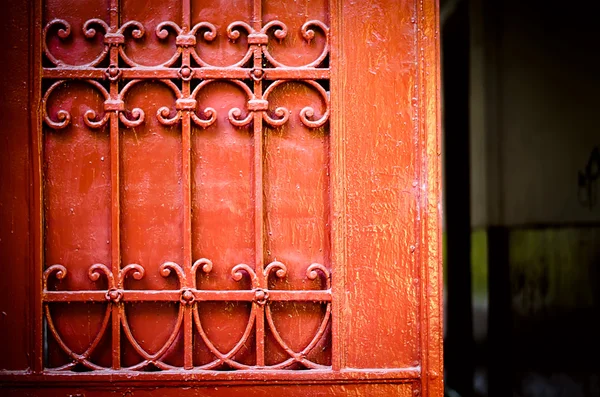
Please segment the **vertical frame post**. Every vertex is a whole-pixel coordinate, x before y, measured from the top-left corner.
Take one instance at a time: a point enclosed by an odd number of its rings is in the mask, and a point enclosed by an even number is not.
[[[42,285],[42,277],[44,264],[43,203],[43,175],[42,166],[43,144],[43,131],[40,110],[31,113],[30,125],[32,148],[31,153],[32,175],[32,203],[31,207],[30,228],[32,232],[32,267],[30,283],[32,294],[32,309],[33,317],[30,321],[33,325],[32,362],[31,366],[36,373],[43,371],[44,365],[43,359],[44,351]],[[42,0],[36,0],[31,3],[32,30],[30,63],[32,85],[31,89],[30,102],[36,109],[41,100],[41,66],[42,18]]]

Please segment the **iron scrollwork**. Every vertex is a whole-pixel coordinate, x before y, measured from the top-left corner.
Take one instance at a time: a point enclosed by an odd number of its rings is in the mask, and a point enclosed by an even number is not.
[[[143,24],[134,20],[123,23],[119,28],[113,29],[102,19],[89,19],[83,25],[83,36],[88,40],[102,34],[104,46],[101,52],[92,60],[82,65],[72,65],[56,57],[48,46],[48,39],[54,31],[60,40],[65,40],[72,35],[71,23],[62,19],[52,19],[44,28],[43,53],[52,65],[51,69],[93,69],[107,59],[111,47],[117,48],[119,59],[123,62],[131,76],[152,68],[160,81],[165,83],[167,79],[159,75],[171,75],[168,71],[181,57],[185,51],[201,68],[196,68],[186,64],[177,68],[177,79],[187,82],[195,78],[195,70],[203,68],[219,68],[220,78],[241,86],[248,95],[248,110],[252,112],[259,111],[263,113],[263,120],[273,127],[278,127],[288,122],[290,113],[285,107],[277,107],[273,113],[276,117],[271,117],[266,111],[269,106],[267,98],[271,90],[286,81],[278,80],[261,94],[252,93],[238,78],[228,77],[228,72],[242,69],[249,62],[255,48],[273,68],[290,71],[290,80],[299,80],[315,88],[323,99],[327,111],[319,118],[313,121],[314,110],[308,107],[301,110],[298,116],[304,125],[310,128],[320,128],[329,118],[329,99],[325,89],[313,79],[294,76],[296,70],[310,76],[310,69],[321,66],[329,54],[329,28],[321,21],[309,20],[301,27],[300,34],[307,43],[314,39],[316,29],[322,32],[327,40],[319,56],[313,61],[299,67],[288,66],[275,58],[269,48],[273,38],[277,42],[283,41],[288,35],[289,29],[283,22],[276,20],[268,22],[258,31],[244,21],[231,22],[226,31],[228,40],[237,41],[244,32],[248,39],[248,49],[241,59],[232,65],[211,65],[199,55],[196,46],[198,35],[208,42],[214,41],[218,34],[215,26],[208,22],[201,22],[186,31],[173,21],[160,22],[154,32],[158,39],[165,40],[171,33],[176,35],[177,51],[165,62],[157,66],[149,67],[136,62],[126,53],[127,40],[140,40],[147,34]],[[156,111],[158,119],[164,124],[171,125],[181,118],[181,111],[189,111],[192,118],[197,125],[205,128],[213,124],[216,119],[216,112],[211,108],[203,110],[206,119],[197,116],[194,106],[195,97],[200,89],[214,79],[200,79],[201,83],[190,96],[185,97],[175,88],[180,107],[176,118],[168,118],[165,106]],[[103,86],[97,81],[87,79],[86,82],[98,88],[105,97],[105,110],[119,112],[119,118],[126,127],[135,127],[143,122],[145,114],[142,109],[134,109],[131,113],[134,118],[130,119],[123,116],[122,98],[133,82],[128,82],[117,97],[111,97]],[[66,127],[70,122],[69,110],[60,110],[55,121],[44,113],[44,121],[49,128],[58,129]],[[103,77],[112,82],[123,81],[123,69],[118,63],[112,62],[103,72]],[[247,126],[252,117],[241,118],[241,109],[230,109],[228,120],[235,126]],[[258,81],[265,79],[271,69],[263,67],[260,61],[257,66],[248,71],[248,78]],[[107,116],[98,121],[93,121],[95,112],[84,115],[85,123],[92,128],[98,128],[106,124]],[[44,106],[56,87],[65,81],[60,81],[51,86],[44,95]]]
[[[290,358],[281,362],[259,368],[284,369],[299,363],[307,368],[318,369],[328,368],[309,360],[308,356],[323,337],[331,319],[331,276],[329,270],[321,264],[314,263],[306,268],[306,279],[315,280],[321,278],[324,289],[303,291],[295,300],[299,301],[322,302],[326,304],[325,313],[315,334],[307,345],[299,352],[294,351],[280,334],[272,313],[271,303],[281,301],[282,294],[293,295],[299,291],[283,291],[260,287],[256,270],[245,264],[238,264],[232,268],[230,274],[232,279],[239,282],[246,277],[250,279],[251,290],[239,290],[231,292],[231,296],[238,294],[236,299],[252,303],[249,319],[242,336],[228,352],[221,352],[211,340],[205,330],[200,317],[198,303],[219,300],[215,296],[225,291],[201,290],[196,283],[196,275],[198,271],[208,274],[212,271],[213,266],[210,260],[203,258],[195,261],[188,276],[180,264],[173,262],[165,262],[159,268],[160,275],[165,278],[175,274],[180,287],[176,290],[145,291],[141,290],[129,290],[124,287],[125,279],[130,276],[136,280],[143,279],[147,271],[138,264],[130,264],[121,269],[115,279],[112,271],[104,264],[94,264],[89,268],[88,278],[95,283],[103,277],[107,283],[107,289],[102,291],[78,291],[79,301],[92,302],[102,302],[104,298],[107,304],[100,329],[87,349],[81,354],[75,353],[63,339],[55,326],[49,305],[45,304],[45,318],[50,332],[60,347],[73,361],[52,370],[57,371],[68,370],[79,364],[91,370],[105,369],[89,360],[105,334],[111,314],[118,317],[127,339],[143,360],[125,370],[142,370],[150,364],[163,371],[178,368],[163,361],[165,354],[172,346],[182,326],[184,309],[189,308],[193,313],[193,320],[198,334],[215,358],[210,362],[194,368],[198,370],[213,370],[223,364],[235,369],[255,369],[259,367],[238,362],[234,358],[250,336],[257,316],[264,313],[273,337]],[[157,352],[151,354],[142,347],[135,337],[128,321],[124,305],[129,302],[153,301],[159,299],[170,300],[164,297],[173,297],[172,301],[179,304],[178,315],[173,329],[166,341]],[[52,277],[57,281],[65,279],[68,274],[67,268],[59,264],[54,264],[46,269],[43,276],[43,293],[47,302],[61,301],[61,291],[48,290],[48,282]],[[275,260],[264,268],[262,275],[267,282],[271,276],[281,279],[285,278],[288,271],[286,265]],[[68,301],[78,301],[74,298]]]
[[[83,124],[91,129],[110,128],[110,134],[119,134],[121,128],[133,129],[145,123],[148,117],[155,117],[163,126],[181,126],[181,134],[189,134],[190,124],[205,129],[223,121],[239,128],[253,126],[255,132],[267,127],[280,129],[294,117],[307,129],[318,129],[326,125],[330,115],[329,93],[322,82],[329,79],[330,30],[322,21],[309,19],[300,27],[299,34],[308,45],[318,36],[323,47],[316,58],[304,65],[290,66],[276,56],[276,48],[290,36],[290,28],[279,19],[261,23],[260,11],[255,10],[252,22],[234,21],[228,24],[223,38],[234,43],[245,36],[248,46],[238,60],[228,65],[213,65],[202,53],[200,43],[210,45],[220,34],[211,22],[200,22],[192,25],[163,20],[152,32],[136,19],[119,23],[118,14],[112,15],[110,22],[93,17],[82,24],[81,39],[99,46],[98,53],[81,64],[74,64],[57,56],[56,48],[78,36],[69,21],[59,18],[50,20],[43,29],[42,53],[45,59],[42,76],[45,83],[41,103],[42,122],[49,130],[68,130],[74,123],[72,111],[55,99],[58,92],[73,83],[83,84],[99,94],[104,103],[99,109],[89,108],[83,112]],[[257,261],[256,268],[242,263],[231,268],[230,277],[237,282],[249,282],[250,289],[218,291],[200,289],[196,283],[197,274],[211,275],[214,266],[210,260],[203,258],[191,263],[166,262],[158,267],[163,278],[176,277],[179,286],[172,290],[133,290],[125,288],[127,279],[143,280],[148,271],[139,264],[117,265],[94,264],[89,267],[87,276],[91,282],[105,283],[106,287],[97,290],[65,291],[54,288],[69,275],[69,270],[61,264],[48,265],[43,273],[42,288],[43,317],[49,332],[70,362],[47,371],[106,370],[91,358],[108,332],[111,319],[141,359],[139,363],[126,367],[113,364],[109,369],[131,371],[182,369],[166,362],[165,357],[186,325],[193,324],[195,336],[200,338],[213,357],[210,362],[196,366],[187,362],[183,369],[191,371],[214,371],[225,367],[231,370],[266,370],[293,369],[298,366],[308,369],[327,369],[331,367],[312,361],[310,355],[323,340],[331,324],[331,274],[325,265],[314,263],[306,268],[306,279],[321,281],[321,289],[281,291],[270,287],[270,281],[286,279],[288,272],[286,265],[277,261],[264,265]],[[94,302],[106,305],[98,332],[84,352],[76,353],[63,338],[55,323],[51,308],[55,302]],[[125,307],[132,302],[152,302],[159,300],[178,305],[174,327],[163,345],[153,353],[144,348],[135,337]],[[247,323],[240,339],[227,351],[221,351],[211,339],[201,318],[201,302],[230,300],[246,302],[251,306]],[[285,301],[314,303],[325,307],[315,334],[301,350],[293,349],[279,331],[272,304]],[[257,363],[253,365],[240,362],[236,357],[259,325],[269,331],[274,341],[288,357],[275,364]],[[203,89],[218,82],[225,82],[238,88],[245,97],[245,106],[229,108],[221,119],[213,106],[200,108],[198,99]],[[285,106],[277,105],[273,93],[289,82],[300,83],[317,93],[322,105],[322,111],[306,105],[295,114]],[[147,38],[151,34],[163,42],[174,36],[176,50],[165,55],[166,61],[154,66],[142,65],[132,55],[131,44]],[[173,94],[174,102],[151,109],[127,106],[134,86],[152,81],[168,88]]]

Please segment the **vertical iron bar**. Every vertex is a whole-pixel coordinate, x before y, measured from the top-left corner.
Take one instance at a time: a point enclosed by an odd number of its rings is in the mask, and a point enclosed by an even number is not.
[[[184,256],[185,288],[192,288],[194,284],[192,278],[196,276],[191,272],[192,264],[192,252],[191,219],[192,215],[191,200],[191,136],[190,113],[189,109],[182,111],[182,162],[184,229],[183,237],[184,247]],[[192,310],[193,306],[187,304],[184,308],[184,369],[193,369],[193,341]],[[189,31],[191,23],[191,14],[190,10],[191,6],[191,0],[184,0],[183,5],[182,28],[185,34]],[[190,67],[190,51],[189,47],[183,47],[182,52],[182,70]],[[182,79],[182,97],[187,99],[190,95],[190,80]]]
[[[110,114],[110,146],[111,168],[111,256],[112,272],[115,280],[119,280],[120,264],[121,257],[120,254],[120,161],[119,122],[118,111],[115,111]],[[111,317],[112,321],[112,369],[120,369],[121,364],[120,361],[121,350],[120,339],[120,311],[123,303],[112,303],[112,309]],[[112,32],[117,31],[119,23],[119,0],[111,0],[110,9],[110,28]],[[110,99],[116,99],[119,97],[119,88],[117,80],[110,80]],[[110,51],[110,65],[118,66],[118,47],[111,44]]]
[[[255,110],[253,124],[254,148],[254,172],[255,220],[255,270],[258,281],[258,287],[263,289],[267,288],[267,281],[264,276],[264,214],[263,191],[263,139],[262,112]],[[265,365],[264,352],[265,339],[264,306],[254,303],[257,312],[256,323],[256,350],[257,366],[261,367]],[[258,32],[262,27],[262,7],[261,0],[254,0],[253,15],[253,29]],[[253,70],[262,70],[262,50],[260,44],[253,46]],[[256,98],[262,98],[262,81],[258,80],[254,80],[254,94]]]
[[[182,29],[186,34],[189,30],[191,26],[191,0],[183,0],[182,9]]]

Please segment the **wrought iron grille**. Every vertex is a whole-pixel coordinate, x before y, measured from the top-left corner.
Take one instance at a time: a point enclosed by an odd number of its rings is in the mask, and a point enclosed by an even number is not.
[[[111,189],[111,264],[89,264],[88,279],[104,288],[85,290],[68,290],[60,288],[60,281],[69,278],[69,269],[60,263],[46,263],[42,285],[43,322],[47,338],[53,338],[68,358],[68,362],[58,367],[46,367],[45,371],[89,371],[104,370],[137,371],[184,370],[189,371],[289,369],[329,369],[330,365],[315,362],[309,358],[312,350],[330,333],[331,305],[331,275],[326,265],[315,263],[306,265],[306,278],[321,282],[320,290],[287,290],[270,288],[272,279],[285,279],[289,270],[279,261],[265,262],[264,246],[263,159],[265,127],[277,129],[296,116],[308,129],[321,128],[327,124],[329,116],[329,29],[324,21],[307,19],[299,32],[305,43],[310,44],[316,34],[325,39],[321,54],[310,63],[300,66],[290,66],[280,62],[270,49],[286,40],[291,33],[284,22],[277,20],[263,21],[260,1],[254,1],[251,21],[231,21],[226,30],[227,39],[233,42],[245,37],[248,44],[246,54],[232,65],[211,65],[197,48],[197,42],[211,43],[219,33],[213,23],[201,22],[192,25],[191,0],[183,0],[181,21],[163,21],[151,32],[140,22],[131,20],[122,21],[119,0],[110,0],[109,21],[96,18],[87,20],[83,25],[83,34],[87,40],[101,42],[101,51],[93,60],[83,65],[71,65],[55,54],[49,40],[58,45],[70,39],[74,33],[71,22],[63,19],[51,19],[43,29],[43,88],[41,109],[44,125],[51,130],[66,129],[73,121],[67,102],[49,106],[52,98],[61,87],[76,81],[98,91],[103,100],[103,109],[88,108],[83,115],[83,122],[91,129],[108,128],[110,133]],[[191,165],[190,138],[193,126],[207,128],[217,121],[217,111],[210,107],[199,109],[197,96],[207,85],[223,80],[239,87],[246,95],[246,109],[230,108],[227,121],[237,127],[249,127],[253,130],[255,219],[255,266],[232,264],[230,276],[235,281],[244,281],[249,289],[227,290],[201,290],[197,284],[197,273],[209,276],[214,267],[210,258],[192,258]],[[134,130],[150,117],[156,117],[161,124],[180,128],[182,142],[183,236],[183,263],[167,262],[159,266],[160,276],[177,278],[178,288],[157,290],[125,288],[127,278],[142,280],[149,271],[139,264],[121,264],[120,229],[120,130]],[[126,316],[125,305],[133,302],[170,302],[177,305],[176,325],[165,344],[158,351],[149,352],[137,341]],[[53,320],[51,305],[63,303],[106,304],[99,333],[84,351],[75,352],[62,337]],[[200,302],[248,302],[251,307],[248,323],[240,340],[228,351],[220,351],[211,340],[202,324]],[[318,302],[325,307],[324,315],[312,340],[300,351],[292,349],[279,332],[271,310],[273,302]],[[268,98],[275,88],[292,81],[300,82],[319,94],[326,111],[320,112],[309,106],[294,114],[284,107],[274,107]],[[175,37],[176,49],[168,61],[153,67],[138,64],[128,53],[128,45],[149,35],[165,40]],[[159,82],[172,91],[176,99],[174,106],[167,104],[156,109],[128,108],[127,95],[133,87],[145,81]],[[265,361],[265,336],[269,331],[289,358],[274,364]],[[179,336],[183,339],[183,367],[165,363],[164,357]],[[193,360],[194,338],[201,338],[214,358],[198,366]],[[112,364],[108,367],[99,365],[92,358],[108,333]],[[141,358],[140,362],[132,366],[124,366],[121,357],[122,339],[126,339]],[[255,363],[241,363],[235,356],[250,339],[255,341]]]

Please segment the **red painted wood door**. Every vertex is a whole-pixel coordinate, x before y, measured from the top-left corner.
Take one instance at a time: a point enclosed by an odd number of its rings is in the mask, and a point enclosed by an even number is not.
[[[442,396],[439,234],[440,227],[438,93],[437,6],[434,1],[352,1],[41,0],[23,8],[18,1],[8,1],[8,43],[28,60],[29,72],[11,72],[14,62],[3,65],[2,90],[15,98],[1,113],[14,112],[5,127],[6,154],[16,155],[16,164],[2,155],[3,177],[10,171],[22,175],[3,186],[2,199],[18,216],[9,222],[7,206],[2,205],[2,254],[23,263],[3,263],[2,300],[3,320],[0,382],[7,395],[73,396],[330,395],[409,396]],[[27,205],[20,206],[10,198],[21,198]]]

